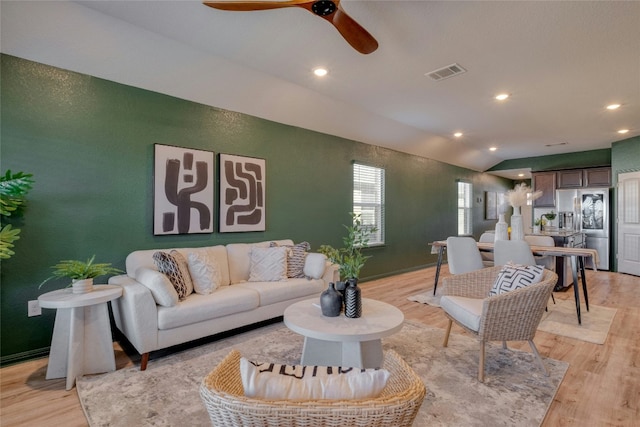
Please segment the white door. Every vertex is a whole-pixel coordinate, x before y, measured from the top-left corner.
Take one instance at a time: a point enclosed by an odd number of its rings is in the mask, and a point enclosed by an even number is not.
[[[618,219],[617,224],[618,226],[617,247],[618,272],[640,276],[640,172],[633,172],[620,174],[618,180]]]

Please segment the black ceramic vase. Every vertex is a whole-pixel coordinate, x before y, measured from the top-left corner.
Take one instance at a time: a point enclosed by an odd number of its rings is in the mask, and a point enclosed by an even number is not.
[[[345,291],[345,316],[351,318],[357,318],[361,317],[362,313],[362,308],[361,291],[357,284],[357,279],[349,279]]]
[[[331,281],[328,288],[324,291],[322,293],[320,297],[320,304],[321,310],[323,315],[329,317],[334,317],[339,316],[342,308],[342,296],[335,288],[335,284]]]

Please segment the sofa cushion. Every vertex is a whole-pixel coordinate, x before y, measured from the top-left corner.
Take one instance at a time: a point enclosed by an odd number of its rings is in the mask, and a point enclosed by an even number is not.
[[[240,361],[240,369],[243,388],[247,397],[271,400],[360,399],[376,398],[383,390],[390,375],[389,371],[382,369],[369,369],[292,365],[284,365],[272,363],[260,363],[252,362],[243,357]]]
[[[308,296],[318,296],[327,286],[323,280],[309,280],[305,278],[301,279],[289,279],[285,281],[277,282],[245,282],[231,287],[240,287],[253,290],[259,294],[260,301],[260,305],[264,306],[280,302]]]
[[[320,279],[324,274],[326,267],[326,256],[322,254],[318,253],[308,253],[305,260],[305,264],[303,269],[303,273],[305,277],[312,279]]]
[[[268,248],[252,247],[250,254],[250,271],[249,282],[282,281],[287,279],[287,261],[289,249],[285,247],[266,247]]]
[[[221,274],[219,265],[216,259],[209,255],[207,251],[190,251],[187,256],[189,271],[192,279],[195,292],[204,295],[209,294],[220,286],[221,278]]]
[[[250,251],[252,247],[269,247],[272,241],[266,241],[253,244],[239,243],[234,243],[226,245],[228,260],[230,284],[245,282],[249,280],[250,272]],[[277,240],[276,242],[279,246],[284,245],[293,245],[292,240]]]
[[[507,263],[500,271],[488,295],[493,296],[525,287],[539,282],[544,274],[544,267],[537,265],[523,265]]]
[[[310,244],[307,242],[303,242],[293,245],[282,245],[290,250],[287,260],[287,278],[300,278],[305,277],[304,271],[303,271],[307,254],[310,249]],[[271,242],[271,247],[275,247],[279,245],[275,242]]]
[[[149,289],[157,305],[170,307],[175,305],[178,303],[179,299],[177,292],[170,280],[166,275],[155,270],[144,267],[140,267],[136,273],[135,279]]]
[[[440,305],[442,309],[470,329],[478,332],[483,308],[483,299],[477,298],[471,298],[456,296],[443,296],[440,301]]]
[[[208,295],[202,295],[195,293],[191,294],[184,300],[172,307],[158,307],[158,328],[162,330],[174,328],[193,324],[241,312],[252,310],[259,306],[259,294],[253,290],[244,288],[237,286],[226,286],[220,288]]]
[[[153,254],[153,258],[159,271],[167,276],[177,291],[179,299],[182,300],[193,291],[193,285],[192,285],[188,270],[188,266],[183,266],[176,257],[172,254],[160,251],[158,251]],[[184,257],[180,256],[184,261]]]

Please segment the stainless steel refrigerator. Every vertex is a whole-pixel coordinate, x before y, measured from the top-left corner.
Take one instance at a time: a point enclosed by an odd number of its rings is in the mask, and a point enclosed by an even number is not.
[[[610,258],[610,240],[611,228],[609,188],[587,188],[573,190],[565,189],[556,191],[557,209],[560,215],[564,212],[573,212],[573,230],[583,232],[586,238],[586,247],[597,250],[599,261],[596,267],[600,270],[609,270]]]

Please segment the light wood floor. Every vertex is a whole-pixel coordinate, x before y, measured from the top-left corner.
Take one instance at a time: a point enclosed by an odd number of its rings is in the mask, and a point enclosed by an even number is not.
[[[542,356],[567,361],[570,366],[542,426],[640,426],[640,278],[616,273],[587,271],[587,279],[590,304],[618,308],[607,342],[602,346],[541,332],[537,333],[535,341]],[[65,392],[65,379],[45,380],[47,358],[22,363],[0,369],[1,383],[0,421],[2,426],[33,426],[46,425],[87,426],[75,389]],[[408,301],[407,297],[430,288],[433,281],[435,269],[430,268],[383,279],[362,283],[363,295],[390,303],[400,308],[408,319],[443,329],[447,322],[440,309]],[[129,356],[118,343],[114,343],[117,369],[140,362],[137,355]],[[528,344],[510,343],[510,347],[529,351]],[[573,292],[554,293],[556,298],[573,298]],[[452,333],[463,333],[455,325]],[[445,265],[442,277],[448,274]]]

